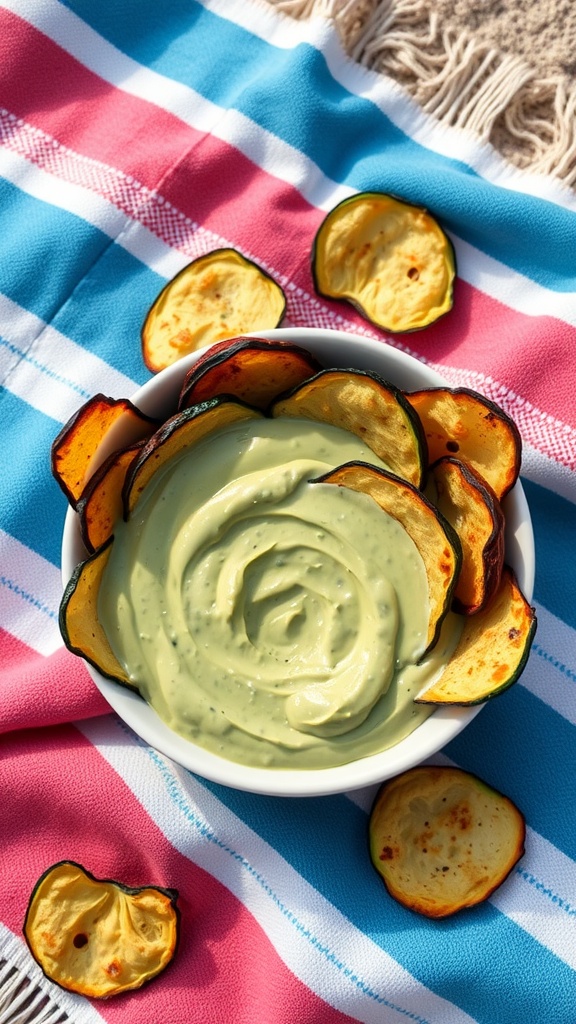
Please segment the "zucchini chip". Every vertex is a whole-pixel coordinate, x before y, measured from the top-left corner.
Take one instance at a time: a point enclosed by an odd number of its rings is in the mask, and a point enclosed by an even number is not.
[[[433,216],[425,210],[390,195],[376,192],[364,192],[342,201],[324,219],[315,238],[312,256],[312,271],[316,291],[324,297],[346,300],[371,322],[383,330],[398,333],[421,329],[433,323],[452,308],[455,259],[452,243]]]
[[[435,504],[457,533],[461,542],[463,555],[460,575],[454,592],[453,607],[456,612],[467,615],[475,614],[485,606],[498,588],[504,563],[505,544],[504,537],[505,518],[499,502],[490,487],[469,467],[454,458],[446,457],[434,464],[430,472],[436,488]]]
[[[381,508],[400,523],[414,542],[424,562],[428,584],[430,614],[425,654],[433,647],[438,638],[442,622],[450,608],[453,592],[458,576],[461,560],[461,552],[459,540],[452,528],[422,493],[404,480],[365,463],[349,462],[315,480],[314,483],[329,483],[347,487],[366,494],[373,498]]]
[[[474,775],[454,767],[420,766],[409,770],[385,783],[378,792],[369,819],[369,843],[371,860],[391,896],[406,907],[430,918],[442,918],[486,900],[505,879],[523,854],[526,830],[524,817],[512,801]]]
[[[157,421],[145,415],[128,399],[113,399],[98,393],[83,405],[68,421],[51,444],[51,466],[53,474],[72,507],[75,508],[89,474],[95,471],[97,464],[92,465],[93,456],[106,434],[117,420],[126,416],[125,447],[151,436],[159,425]]]
[[[253,406],[265,410],[279,394],[300,384],[321,370],[321,365],[310,353],[296,345],[288,342],[274,342],[263,339],[239,338],[219,348],[217,352],[209,350],[205,357],[189,371],[184,381],[179,402],[179,409],[185,408],[219,395],[227,395],[236,397]]]
[[[47,869],[36,884],[30,899],[24,923],[24,935],[33,956],[47,977],[63,988],[90,998],[106,998],[139,988],[159,975],[175,956],[179,935],[179,915],[176,890],[153,886],[129,887],[118,881],[98,879],[74,861],[62,861]]]
[[[166,285],[155,300],[145,319],[142,330],[142,351],[145,364],[151,372],[156,373],[184,356],[205,346],[239,334],[275,328],[282,322],[287,302],[283,290],[267,272],[233,248],[221,248],[201,256],[189,264]]]
[[[349,369],[326,369],[291,391],[278,397],[268,411],[273,417],[288,416],[314,420],[331,424],[358,436],[392,471],[417,487],[421,485],[426,469],[426,446],[420,421],[401,390],[372,372]]]
[[[518,679],[524,669],[536,628],[535,612],[521,592],[511,569],[505,565],[497,592],[484,610],[466,619],[459,642],[450,660],[439,678],[416,698],[417,703],[472,705],[480,703],[504,691]]]
[[[515,423],[498,405],[469,389],[432,388],[410,393],[406,397],[418,414],[425,432],[431,464],[444,456],[456,455],[459,460],[471,466],[491,487],[499,501],[508,493],[516,481],[520,470],[521,456],[521,438]]]
[[[260,411],[233,398],[221,396],[183,410],[170,417],[144,446],[137,458],[132,462],[127,472],[123,490],[124,519],[128,520],[136,505],[142,492],[154,474],[179,453],[202,440],[208,434],[225,427],[232,423],[264,416]]]
[[[145,442],[141,442],[133,446],[112,454],[89,480],[81,495],[76,508],[79,517],[82,539],[88,552],[94,552],[106,542],[113,532],[115,523],[123,515],[122,490],[128,468],[142,449]]]
[[[64,591],[59,612],[59,624],[62,637],[67,648],[90,663],[106,677],[134,689],[126,672],[115,657],[98,617],[98,598],[101,579],[109,558],[113,539],[112,535],[106,543],[87,559],[77,565]]]

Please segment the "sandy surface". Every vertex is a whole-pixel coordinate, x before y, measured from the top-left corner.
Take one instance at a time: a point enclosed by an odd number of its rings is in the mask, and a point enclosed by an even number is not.
[[[576,188],[576,0],[267,0],[293,17],[307,17],[317,12],[333,18],[346,51],[355,60],[400,82],[427,113],[446,123],[466,130],[489,142],[506,160],[533,173],[555,176],[571,189]]]
[[[429,5],[435,9],[443,22],[457,28],[473,32],[476,37],[500,49],[504,53],[521,56],[543,76],[563,75],[572,81],[576,80],[576,0],[435,0]]]

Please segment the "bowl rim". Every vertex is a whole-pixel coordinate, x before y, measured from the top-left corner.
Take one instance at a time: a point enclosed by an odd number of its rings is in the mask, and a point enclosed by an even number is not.
[[[485,705],[439,707],[411,733],[393,747],[337,767],[310,769],[280,769],[252,767],[228,760],[198,746],[171,730],[137,693],[106,678],[86,661],[88,671],[96,686],[118,716],[143,740],[161,754],[205,779],[231,788],[262,795],[295,797],[333,795],[380,783],[436,754],[471,722]],[[273,330],[251,332],[242,336],[290,341],[312,351],[322,362],[328,358],[331,365],[373,370],[401,387],[400,379],[420,377],[408,390],[420,387],[452,386],[437,370],[409,353],[384,341],[333,329],[284,327]],[[517,482],[504,501],[506,516],[506,554],[527,599],[532,600],[535,572],[534,538],[529,508],[521,482]],[[128,398],[145,413],[156,416],[176,401],[184,375],[211,346],[207,346],[179,360],[153,377]],[[69,506],[66,515],[62,539],[61,567],[63,584],[67,584],[77,563],[87,556],[80,534],[77,513]],[[345,353],[353,346],[354,358],[334,360],[332,349],[344,343]],[[106,449],[113,448],[118,422],[106,436]]]

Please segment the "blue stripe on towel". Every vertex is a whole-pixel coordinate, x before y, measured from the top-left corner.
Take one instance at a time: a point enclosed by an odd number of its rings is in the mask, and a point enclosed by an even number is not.
[[[527,480],[522,480],[532,517],[536,550],[535,598],[554,614],[576,629],[576,607],[574,577],[576,562],[576,508],[571,502],[547,489]]]
[[[144,36],[133,32],[141,13],[137,0],[124,4],[121,19],[115,7],[86,0],[67,0],[67,6],[132,59],[196,90],[218,105],[235,108],[259,125],[307,155],[331,179],[358,189],[385,189],[434,210],[448,228],[484,252],[552,290],[569,291],[576,289],[576,272],[564,256],[574,241],[575,213],[530,195],[512,192],[485,181],[458,160],[439,155],[408,138],[372,101],[354,95],[333,79],[320,52],[304,43],[288,51],[273,46],[242,28],[187,0],[166,0],[156,14],[157,29]],[[215,59],[224,50],[234,54],[234,60],[225,63]],[[467,188],[459,187],[462,174],[466,174]],[[537,235],[538,247],[532,245]]]
[[[62,534],[67,505],[65,497],[52,477],[50,469],[50,449],[52,442],[61,428],[61,424],[37,411],[5,389],[0,387],[0,424],[3,458],[10,471],[3,475],[3,484],[0,490],[0,528],[56,566],[60,566],[60,554]],[[22,515],[22,509],[26,509],[26,515]]]
[[[290,826],[288,830],[285,801],[238,792],[210,783],[204,783],[218,798],[279,852],[319,892],[421,982],[468,1013],[479,1024],[516,1024],[540,1024],[545,1020],[565,1019],[564,1008],[573,996],[573,971],[488,902],[441,921],[433,921],[408,911],[388,896],[369,859],[367,840],[367,816],[344,796],[315,799],[289,799]],[[534,962],[548,983],[536,992],[533,982]],[[506,998],[494,1005],[496,994],[505,992]],[[525,1003],[527,991],[532,995],[529,1011]]]
[[[144,364],[141,345],[141,328],[148,310],[167,281],[118,245],[111,244],[79,284],[74,293],[54,317],[53,326],[128,377],[137,384],[142,384],[152,376]]]
[[[576,860],[576,832],[571,814],[558,815],[558,807],[572,808],[574,800],[574,781],[576,777],[576,727],[522,686],[520,682],[488,703],[467,729],[446,747],[445,753],[466,769],[475,772],[514,800],[525,814],[530,825],[569,857]],[[558,771],[558,764],[562,764],[562,771]]]
[[[0,197],[6,229],[0,239],[0,292],[106,362],[138,384],[151,377],[142,360],[140,334],[145,315],[166,281],[97,228],[74,214],[38,199],[0,179]]]
[[[3,230],[0,239],[0,291],[17,303],[44,320],[49,320],[110,242],[109,238],[81,218],[35,198],[0,177],[0,206],[2,210]]]

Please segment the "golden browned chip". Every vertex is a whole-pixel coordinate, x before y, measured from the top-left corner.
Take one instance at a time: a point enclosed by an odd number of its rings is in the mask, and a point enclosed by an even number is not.
[[[427,439],[430,463],[448,455],[456,455],[460,461],[470,465],[490,486],[500,501],[515,483],[519,473],[521,460],[521,438],[515,423],[499,406],[475,392],[465,388],[453,389],[443,387],[421,390],[406,395],[420,419]]]
[[[59,621],[60,631],[66,646],[69,650],[85,659],[107,677],[133,688],[128,675],[116,658],[98,618],[98,599],[101,580],[109,558],[113,541],[112,535],[98,550],[87,559],[77,565],[64,591],[59,612]]]
[[[311,419],[336,426],[358,436],[393,472],[416,486],[420,486],[426,467],[426,447],[421,425],[410,404],[400,390],[374,373],[350,369],[326,369],[275,401],[268,412],[274,417],[286,416]]]
[[[62,987],[90,998],[105,998],[139,988],[162,972],[174,957],[178,941],[179,914],[176,902],[178,894],[175,890],[152,886],[133,888],[116,881],[98,879],[74,861],[62,861],[46,870],[33,889],[24,924],[24,934],[33,956],[47,977]]]
[[[483,901],[503,882],[524,852],[525,822],[522,814],[510,799],[492,788],[476,776],[455,767],[420,766],[407,771],[384,784],[378,793],[369,819],[369,842],[371,859],[391,896],[408,908],[431,918],[441,918]]]
[[[76,507],[80,522],[82,539],[88,551],[94,552],[106,542],[113,532],[115,523],[123,515],[122,491],[128,469],[143,447],[144,441],[139,444],[112,454],[90,479],[84,489]]]
[[[455,259],[452,244],[433,216],[425,210],[390,195],[365,191],[343,201],[332,210],[323,221],[315,239],[312,258],[312,270],[316,289],[321,296],[347,300],[379,328],[396,333],[420,329],[431,324],[452,308]]]
[[[504,566],[499,587],[488,605],[475,615],[465,619],[463,630],[456,648],[440,677],[415,699],[420,703],[475,705],[504,691],[518,679],[524,669],[536,629],[535,612],[521,592],[511,568]]]
[[[438,638],[441,625],[451,605],[453,591],[458,577],[461,555],[460,543],[454,531],[422,493],[406,481],[367,464],[350,461],[318,479],[314,483],[328,483],[347,487],[372,497],[382,509],[399,522],[414,542],[423,560],[426,572],[430,610],[426,649],[430,649]]]
[[[235,399],[226,397],[218,397],[183,410],[168,419],[144,447],[137,458],[131,464],[126,475],[123,499],[125,520],[129,518],[143,490],[154,474],[173,458],[211,433],[233,423],[264,416],[260,411]]]
[[[158,426],[158,422],[142,413],[129,399],[113,399],[98,393],[83,405],[68,421],[54,440],[51,450],[51,464],[53,474],[71,505],[75,507],[87,480],[89,471],[94,472],[99,465],[92,460],[104,437],[116,422],[124,416],[123,446],[127,447],[151,436]]]
[[[227,395],[236,397],[255,407],[265,410],[276,396],[308,379],[320,370],[321,366],[312,354],[294,344],[284,341],[273,342],[262,339],[239,338],[209,351],[188,373],[184,381],[179,402],[179,408],[184,408],[220,395]]]
[[[434,464],[431,473],[436,489],[435,503],[443,515],[454,528],[461,542],[463,555],[460,573],[454,593],[453,604],[454,610],[462,614],[470,615],[478,612],[488,603],[498,587],[504,562],[504,517],[500,504],[491,488],[468,466],[454,458],[446,457]]]
[[[191,262],[165,286],[155,301],[146,317],[142,330],[142,351],[145,364],[153,372],[157,372],[184,356],[205,346],[240,334],[276,328],[284,316],[286,300],[282,289],[267,272],[233,248],[221,248],[208,253]]]

